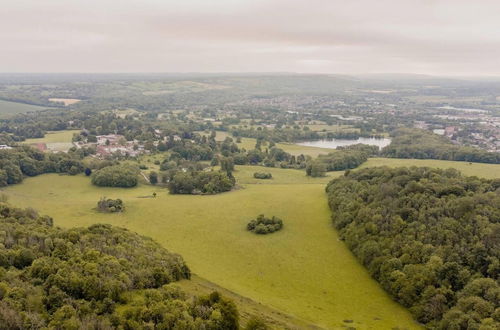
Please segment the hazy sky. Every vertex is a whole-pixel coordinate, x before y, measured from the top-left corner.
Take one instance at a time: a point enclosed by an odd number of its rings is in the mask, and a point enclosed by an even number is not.
[[[409,72],[442,75],[500,75],[500,0],[273,0],[0,0],[0,72],[270,72],[359,73],[390,72]]]

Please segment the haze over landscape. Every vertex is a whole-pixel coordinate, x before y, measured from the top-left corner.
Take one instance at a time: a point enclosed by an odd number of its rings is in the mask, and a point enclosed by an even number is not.
[[[2,46],[0,57],[0,72],[292,72],[352,74],[357,73],[413,73],[437,75],[500,76],[500,2],[492,0],[471,1],[465,0],[426,0],[422,1],[396,0],[369,1],[289,0],[257,1],[235,0],[203,1],[199,0],[167,1],[157,0],[124,0],[119,2],[108,0],[15,0],[2,1],[0,16],[0,39]]]
[[[0,330],[239,330],[366,329],[499,330],[500,320],[500,2],[487,0],[300,0],[2,0],[0,8]]]

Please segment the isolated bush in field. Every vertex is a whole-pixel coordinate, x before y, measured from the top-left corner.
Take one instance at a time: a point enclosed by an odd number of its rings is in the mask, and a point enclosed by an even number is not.
[[[283,227],[283,221],[273,215],[272,218],[267,218],[262,214],[257,217],[257,218],[250,221],[247,225],[247,230],[251,231],[257,234],[261,234],[262,235],[272,233],[281,230]]]
[[[255,172],[253,176],[255,177],[253,178],[260,179],[270,179],[272,178],[272,174],[270,173],[259,172]]]
[[[120,199],[107,199],[103,197],[98,201],[97,205],[97,209],[101,212],[112,213],[119,212],[123,212],[125,208],[124,209],[123,201]]]

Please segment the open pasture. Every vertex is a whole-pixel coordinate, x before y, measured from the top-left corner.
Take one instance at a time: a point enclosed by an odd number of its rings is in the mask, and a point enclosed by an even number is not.
[[[236,177],[239,183],[239,190],[211,196],[171,195],[164,189],[144,184],[132,189],[112,188],[97,188],[83,175],[74,177],[51,174],[26,179],[24,183],[4,189],[13,205],[30,206],[54,217],[56,225],[65,227],[86,226],[95,223],[107,223],[124,227],[155,239],[170,250],[181,254],[195,273],[205,279],[249,299],[297,318],[324,328],[341,328],[347,326],[359,328],[389,329],[396,327],[411,329],[418,328],[407,311],[389,298],[339,239],[331,224],[324,188],[328,180],[343,173],[339,172],[329,173],[330,177],[314,179],[306,177],[304,171],[245,166],[237,166]],[[245,230],[247,222],[261,213],[278,216],[284,220],[284,229],[271,235],[259,236]],[[126,210],[123,214],[100,214],[93,209],[101,196],[124,199]],[[252,177],[255,171],[272,172],[273,180],[257,180]],[[157,198],[143,198],[157,192]]]

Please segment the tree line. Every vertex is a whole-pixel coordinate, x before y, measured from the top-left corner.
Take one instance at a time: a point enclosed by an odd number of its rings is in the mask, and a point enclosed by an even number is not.
[[[382,150],[382,156],[393,158],[437,159],[442,160],[462,161],[486,163],[500,164],[500,153],[496,152],[489,152],[478,148],[456,145],[446,138],[425,130],[409,129],[399,129],[392,133],[393,136],[391,144]]]
[[[329,183],[326,189],[335,227],[339,230],[341,238],[366,267],[372,275],[392,297],[410,310],[418,321],[430,328],[451,329],[497,329],[500,325],[500,289],[499,285],[500,271],[500,179],[490,180],[462,176],[456,169],[445,170],[426,168],[395,168],[380,167],[348,172],[345,176],[335,179]]]

